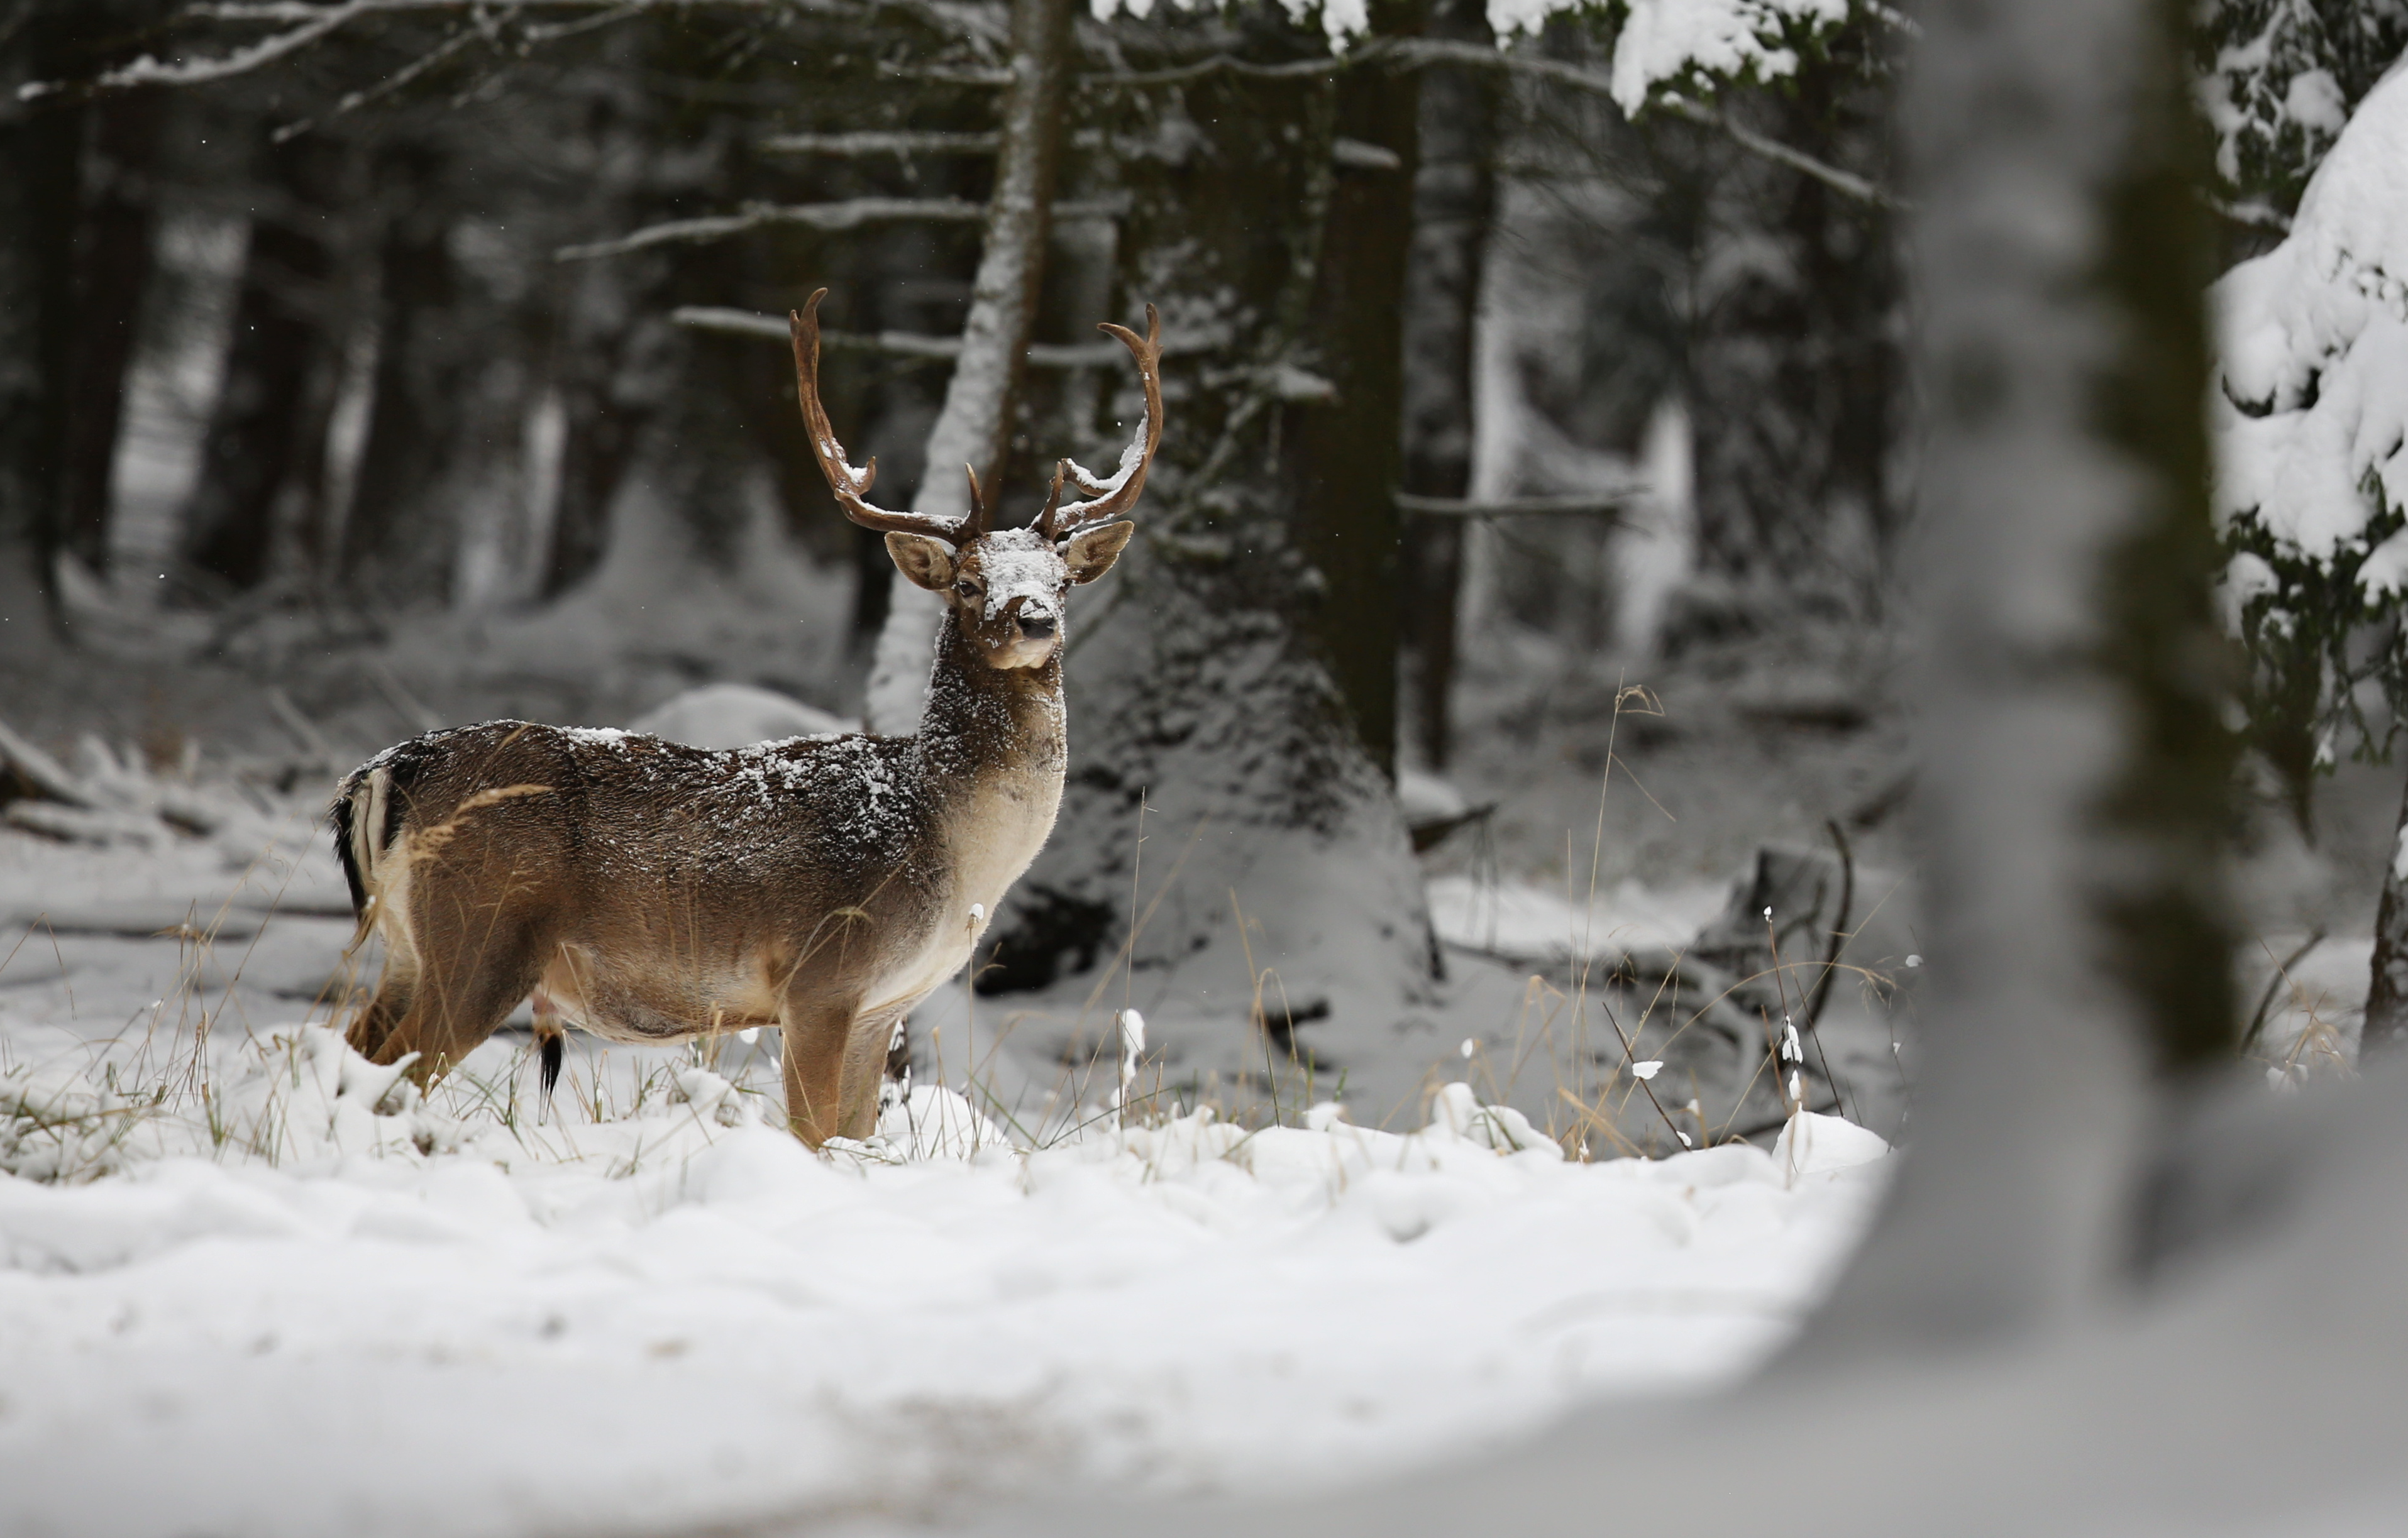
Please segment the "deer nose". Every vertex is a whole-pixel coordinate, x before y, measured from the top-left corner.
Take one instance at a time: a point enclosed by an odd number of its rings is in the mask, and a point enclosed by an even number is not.
[[[1040,613],[1024,613],[1016,617],[1023,637],[1032,640],[1039,640],[1049,637],[1054,634],[1057,622],[1053,615]]]

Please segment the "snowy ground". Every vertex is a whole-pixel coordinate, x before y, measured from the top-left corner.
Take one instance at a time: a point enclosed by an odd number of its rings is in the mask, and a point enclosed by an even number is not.
[[[14,1533],[641,1531],[857,1511],[937,1509],[983,1494],[1094,1483],[1187,1490],[1335,1482],[1519,1434],[1589,1398],[1726,1382],[1778,1342],[1862,1223],[1882,1175],[1878,1140],[1818,1118],[1804,1146],[1584,1164],[1456,1086],[1412,1136],[1354,1128],[1329,1116],[1251,1132],[1190,1116],[1122,1130],[1106,1118],[1025,1149],[928,1086],[876,1145],[821,1160],[769,1126],[771,1065],[758,1047],[704,1073],[680,1054],[581,1054],[552,1115],[538,1112],[519,1040],[497,1037],[422,1105],[308,1021],[349,932],[337,879],[315,851],[233,870],[210,845],[88,851],[0,832],[0,901],[16,951],[0,972],[0,1161],[21,1173],[0,1176],[0,1530]]]

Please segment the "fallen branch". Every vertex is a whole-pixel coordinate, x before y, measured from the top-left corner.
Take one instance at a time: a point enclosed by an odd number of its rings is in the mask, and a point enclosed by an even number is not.
[[[87,808],[96,806],[96,801],[83,783],[55,760],[4,723],[0,721],[0,758],[38,795],[67,805]]]

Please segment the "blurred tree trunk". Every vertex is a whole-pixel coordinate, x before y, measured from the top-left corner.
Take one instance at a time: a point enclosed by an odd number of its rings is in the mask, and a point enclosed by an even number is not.
[[[920,484],[909,505],[935,517],[962,516],[968,508],[966,465],[986,484],[1000,467],[1048,259],[1054,190],[1068,105],[1069,0],[1011,0],[1010,66],[1014,78],[1000,105],[1002,139],[963,346],[928,441]],[[939,605],[934,595],[907,585],[891,585],[864,713],[870,731],[896,733],[915,729],[922,708]]]
[[[380,263],[379,339],[373,403],[354,494],[339,549],[344,586],[389,611],[449,600],[459,535],[455,509],[442,493],[452,451],[467,425],[463,418],[470,392],[472,349],[449,243],[452,207],[442,194],[440,152],[424,144],[402,140],[379,155],[375,184],[390,201]]]
[[[1413,495],[1461,499],[1469,493],[1472,468],[1473,348],[1489,226],[1495,208],[1495,140],[1499,85],[1494,73],[1435,65],[1422,72],[1411,250],[1403,306],[1403,436],[1400,487]],[[1460,519],[1422,517],[1405,520],[1402,648],[1410,663],[1414,724],[1421,759],[1433,768],[1443,768],[1451,749],[1451,691],[1455,670],[1464,534]],[[1444,41],[1491,44],[1494,38],[1481,0],[1437,0],[1428,35]]]
[[[261,143],[259,186],[223,373],[204,445],[200,476],[181,515],[183,562],[211,597],[247,591],[266,578],[275,556],[279,513],[289,495],[315,507],[337,349],[327,318],[336,259],[328,225],[339,195],[341,150],[320,135],[308,135],[281,146]]]
[[[82,110],[55,97],[21,102],[16,89],[23,82],[59,78],[76,64],[76,7],[67,0],[23,5],[0,26],[0,618],[14,646],[30,647],[55,619],[51,560],[59,547],[64,435],[73,292],[73,252]]]
[[[110,556],[114,465],[122,420],[127,376],[136,342],[142,302],[154,264],[155,160],[168,100],[164,93],[147,90],[104,97],[90,109],[89,176],[78,240],[75,317],[66,412],[62,521],[64,547],[95,573],[106,573]]]
[[[2143,1146],[2157,1101],[2149,1077],[2229,1055],[2234,1012],[2221,865],[2230,762],[2208,585],[2216,562],[2206,503],[2204,286],[2212,247],[2202,202],[2204,152],[2187,99],[2183,0],[1947,0],[1920,10],[1925,35],[1905,115],[1918,150],[1922,350],[1928,405],[1923,818],[1934,931],[1913,1144],[1884,1217],[1794,1355],[1821,1365],[1846,1355],[1947,1347],[2028,1332],[2097,1310],[2128,1277],[2136,1251]]]
[[[1338,77],[1334,107],[1335,179],[1327,202],[1312,305],[1315,369],[1336,387],[1333,400],[1292,403],[1285,410],[1300,548],[1319,576],[1314,618],[1319,638],[1364,746],[1384,773],[1395,770],[1401,526],[1394,497],[1400,481],[1408,262],[1414,244],[1417,72],[1357,67]],[[1369,8],[1373,38],[1413,36],[1422,30],[1427,0],[1382,0]]]

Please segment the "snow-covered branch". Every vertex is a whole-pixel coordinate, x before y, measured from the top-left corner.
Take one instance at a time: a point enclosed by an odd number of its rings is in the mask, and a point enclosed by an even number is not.
[[[666,244],[709,242],[762,228],[781,225],[800,225],[825,231],[851,230],[869,223],[911,221],[944,222],[977,222],[986,218],[987,205],[953,198],[866,197],[829,203],[796,205],[752,204],[737,214],[665,221],[608,240],[563,247],[554,253],[555,261],[567,262],[613,257]],[[1119,198],[1056,202],[1052,216],[1058,221],[1113,218],[1125,211],[1125,204]]]
[[[1150,70],[1096,72],[1080,75],[1077,82],[1082,89],[1125,89],[1185,83],[1222,72],[1256,78],[1288,78],[1325,76],[1390,55],[1391,46],[1382,39],[1346,54],[1268,64],[1251,62],[1222,52],[1186,64]]]
[[[999,148],[1001,136],[997,132],[869,131],[834,134],[798,133],[773,135],[758,141],[758,149],[768,152],[854,157],[924,154],[991,154]]]
[[[1817,159],[1736,122],[1720,110],[1681,98],[1658,100],[1656,107],[1684,120],[1719,130],[1743,149],[1798,171],[1854,199],[1885,207],[1903,207],[1901,201],[1868,179]]]
[[[1622,512],[1652,493],[1645,482],[1634,481],[1603,492],[1579,496],[1511,498],[1485,500],[1432,497],[1398,491],[1393,496],[1399,512],[1416,516],[1473,520],[1532,517],[1602,517],[1617,522]]]
[[[821,345],[831,351],[850,351],[935,361],[957,361],[964,346],[961,338],[896,332],[867,334],[822,330]],[[671,322],[691,329],[761,338],[785,344],[789,341],[788,322],[784,317],[723,306],[681,306],[670,314]],[[1115,341],[1084,344],[1030,344],[1025,350],[1025,362],[1032,367],[1060,369],[1108,366],[1126,359],[1126,351]]]
[[[186,7],[180,20],[285,28],[222,53],[167,61],[147,54],[88,80],[35,81],[18,88],[21,101],[75,89],[100,92],[148,86],[179,87],[209,84],[248,75],[295,53],[366,17],[465,15],[472,19],[478,32],[489,35],[534,11],[583,11],[602,13],[572,26],[523,27],[527,41],[546,41],[598,23],[652,11],[705,8],[765,11],[796,8],[833,11],[833,0],[340,0],[327,5],[303,0],[217,0]],[[927,7],[950,12],[971,7],[949,6]]]

